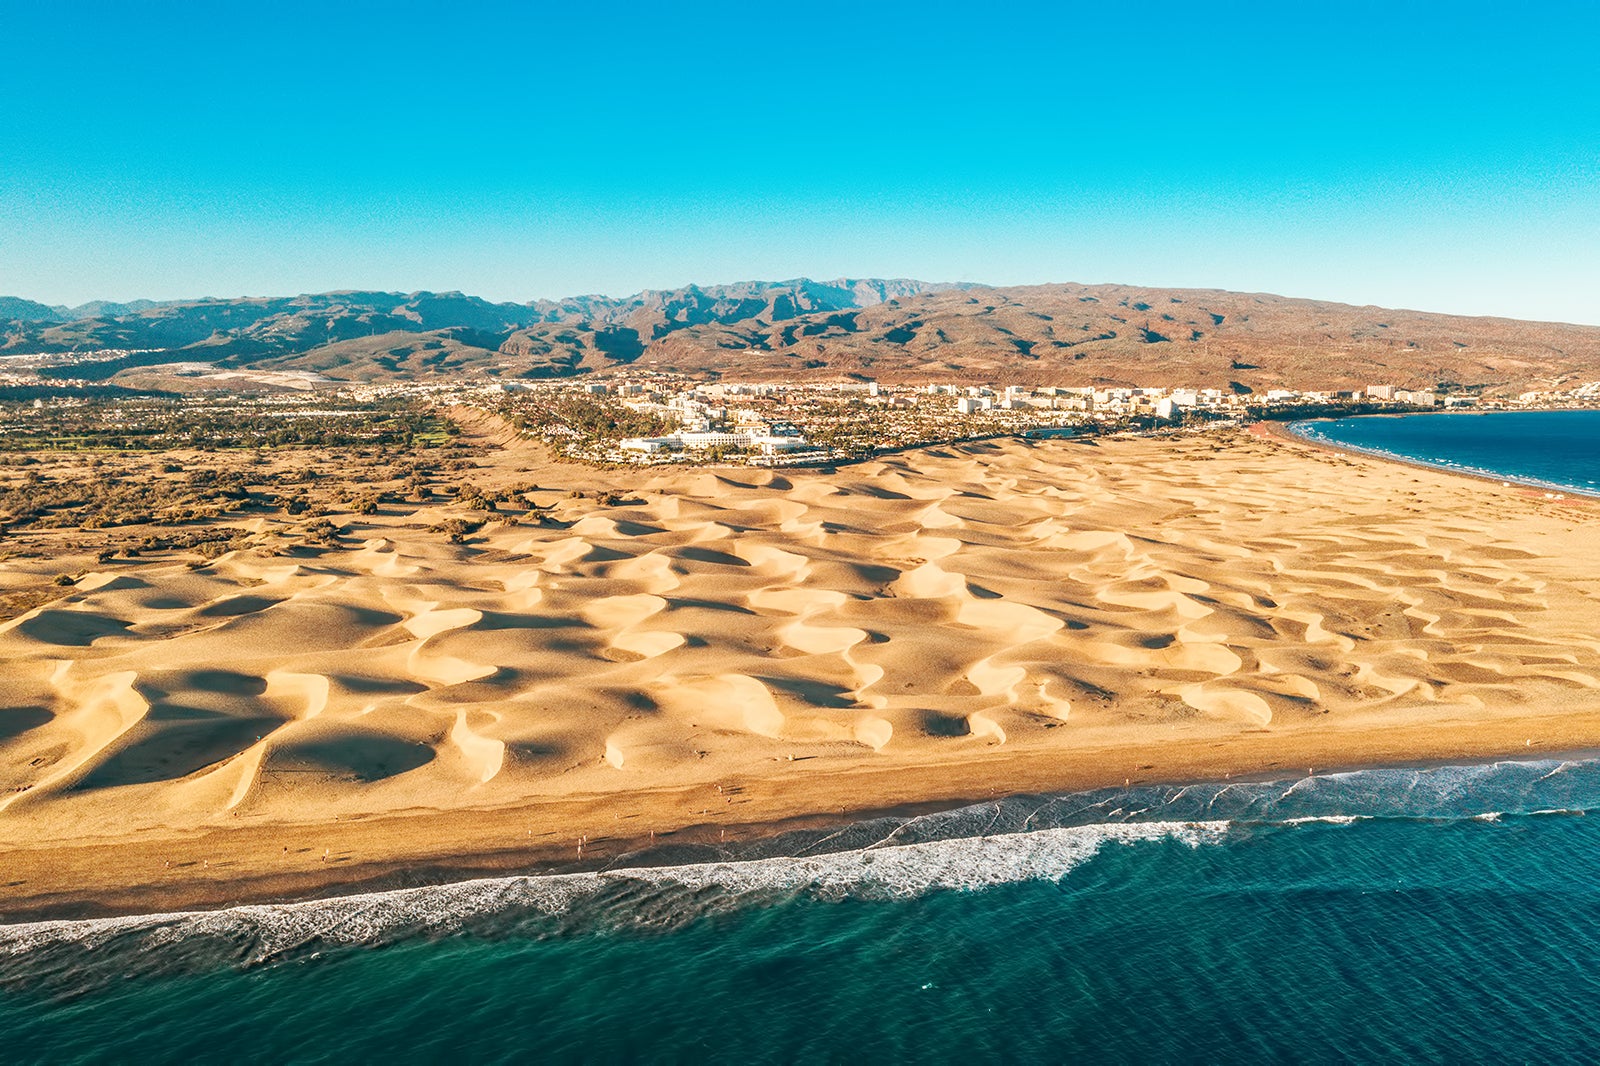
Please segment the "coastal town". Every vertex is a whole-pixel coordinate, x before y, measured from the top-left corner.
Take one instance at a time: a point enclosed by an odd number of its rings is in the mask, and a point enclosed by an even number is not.
[[[140,392],[66,375],[138,353],[111,350],[60,356],[7,356],[0,371],[0,447],[70,446],[92,424],[102,447],[195,444],[225,446],[415,440],[425,446],[445,442],[448,421],[436,417],[419,440],[417,414],[470,407],[502,418],[565,458],[598,465],[724,464],[763,467],[825,465],[920,446],[1011,436],[1060,437],[1205,431],[1256,422],[1366,414],[1573,408],[1600,405],[1600,381],[1558,386],[1508,397],[1488,395],[1480,388],[1423,388],[1384,383],[1339,390],[1227,387],[1141,387],[1122,384],[1050,386],[1009,384],[889,383],[869,380],[735,383],[667,373],[549,379],[419,381],[352,384],[309,373],[224,370],[200,361],[156,366],[183,391]]]
[[[819,384],[709,383],[660,376],[645,378],[573,383],[499,383],[476,395],[457,399],[504,415],[569,458],[604,464],[735,463],[758,466],[808,465],[855,459],[903,448],[1005,436],[1060,437],[1215,429],[1257,421],[1276,421],[1366,413],[1410,413],[1441,410],[1497,410],[1586,406],[1600,401],[1600,383],[1522,395],[1513,401],[1483,397],[1473,392],[1440,392],[1378,383],[1359,390],[1330,391],[1275,389],[1262,393],[1223,388],[1196,388],[924,384],[916,386],[861,382]]]

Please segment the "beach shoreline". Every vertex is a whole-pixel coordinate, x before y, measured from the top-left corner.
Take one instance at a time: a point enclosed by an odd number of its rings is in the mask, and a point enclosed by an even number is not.
[[[1423,770],[1527,761],[1589,761],[1600,757],[1600,709],[1579,715],[1556,714],[1476,724],[1471,738],[1440,738],[1438,722],[1408,729],[1383,728],[1352,737],[1307,736],[1261,750],[1208,744],[1202,753],[1175,744],[1157,754],[1145,749],[1093,753],[1096,766],[1062,774],[1058,757],[1020,758],[1004,788],[982,788],[972,765],[931,770],[932,777],[883,770],[894,782],[852,781],[840,796],[860,798],[863,791],[894,795],[893,803],[811,810],[776,799],[770,814],[742,813],[739,820],[663,822],[661,828],[601,835],[577,830],[605,824],[593,808],[613,805],[609,797],[579,798],[580,814],[541,804],[517,808],[412,813],[328,824],[244,826],[141,843],[114,841],[0,851],[11,875],[31,873],[32,892],[8,891],[0,911],[0,925],[218,910],[242,906],[295,903],[489,878],[557,875],[651,866],[727,862],[731,849],[795,832],[833,830],[876,819],[910,819],[1021,795],[1068,796],[1105,789],[1281,781],[1385,769]],[[538,817],[563,827],[561,842],[517,843],[516,827]],[[306,842],[326,843],[337,861],[325,864]],[[671,798],[707,802],[698,788]],[[749,783],[727,785],[743,794]]]
[[[1600,649],[1587,634],[1598,592],[1581,558],[1595,512],[1575,499],[1554,504],[1482,477],[1335,448],[1260,424],[1228,445],[1208,439],[977,443],[771,482],[726,472],[654,472],[615,518],[580,499],[551,527],[508,527],[456,548],[401,513],[370,519],[364,548],[277,565],[231,555],[200,574],[179,565],[96,582],[0,628],[0,648],[16,663],[9,704],[58,707],[55,718],[0,747],[11,783],[0,814],[0,923],[213,909],[477,878],[596,869],[655,845],[714,860],[723,844],[971,805],[1002,796],[1542,758],[1600,751]],[[219,693],[257,692],[285,721],[235,757],[182,776],[130,757],[182,732]],[[551,495],[610,476],[546,463],[524,451],[505,477],[535,476]],[[495,686],[538,663],[555,696],[532,705]],[[651,696],[650,705],[585,703],[598,675]],[[296,776],[308,759],[357,759],[345,771]],[[146,717],[160,694],[175,693],[191,710]],[[307,626],[333,626],[327,649],[303,648]],[[176,668],[229,656],[235,672]],[[159,645],[140,636],[144,616],[161,618]],[[518,630],[519,611],[561,623]],[[175,628],[180,593],[196,605]]]
[[[1357,455],[1402,466],[1429,470],[1506,488],[1514,487],[1540,493],[1545,499],[1557,499],[1550,494],[1563,494],[1580,504],[1600,505],[1600,491],[1589,490],[1513,475],[1505,475],[1458,468],[1414,458],[1327,440],[1296,432],[1294,426],[1334,420],[1328,417],[1292,421],[1264,421],[1252,423],[1251,430],[1264,438],[1299,444],[1342,454]],[[1412,412],[1397,414],[1368,414],[1345,417],[1387,418],[1426,417],[1430,412]],[[1491,417],[1496,414],[1513,412],[1433,412],[1434,414],[1447,413],[1472,414],[1477,417]]]

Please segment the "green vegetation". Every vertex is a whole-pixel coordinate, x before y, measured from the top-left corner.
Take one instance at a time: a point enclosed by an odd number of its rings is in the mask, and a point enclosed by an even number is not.
[[[1432,407],[1419,407],[1392,403],[1359,402],[1355,403],[1296,404],[1283,406],[1261,405],[1250,405],[1245,408],[1246,416],[1253,420],[1270,421],[1295,421],[1317,418],[1338,418],[1366,414],[1387,414],[1432,411]]]
[[[150,451],[374,445],[433,447],[449,442],[454,427],[408,398],[361,400],[337,394],[290,398],[218,399],[63,397],[25,401],[0,399],[0,451],[74,451],[97,450]]]
[[[836,398],[808,396],[792,398],[783,410],[784,418],[799,427],[810,442],[839,459],[858,459],[878,452],[1018,432],[1018,423],[1003,411],[957,417],[946,398],[916,398],[911,407],[888,409],[867,404],[859,398]]]
[[[658,415],[632,409],[615,397],[563,390],[543,390],[505,400],[498,413],[518,428],[535,436],[548,435],[553,429],[563,435],[585,441],[613,441],[621,438],[658,436],[673,432],[675,425],[672,420]]]
[[[246,506],[251,498],[242,473],[199,470],[182,477],[116,476],[97,471],[86,477],[47,477],[29,469],[18,484],[0,485],[0,527],[65,528],[93,529],[142,524],[176,524],[218,517]]]

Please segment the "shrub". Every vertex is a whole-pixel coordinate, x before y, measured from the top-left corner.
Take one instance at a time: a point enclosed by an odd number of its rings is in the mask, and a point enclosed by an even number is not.
[[[480,530],[485,524],[481,521],[474,522],[459,518],[450,518],[432,528],[438,532],[444,532],[451,543],[459,544],[464,542],[467,536]]]

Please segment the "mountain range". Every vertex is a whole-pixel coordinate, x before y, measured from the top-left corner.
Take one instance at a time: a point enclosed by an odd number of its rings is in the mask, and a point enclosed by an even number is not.
[[[56,323],[84,319],[132,315],[151,308],[162,306],[161,302],[140,299],[124,303],[99,300],[72,307],[60,305],[47,305],[17,297],[0,296],[0,322],[9,321]]]
[[[1467,387],[1494,394],[1600,378],[1600,327],[1438,314],[1226,291],[1069,284],[1010,287],[844,278],[821,282],[805,279],[649,290],[625,298],[589,296],[499,304],[459,293],[339,292],[288,297],[89,304],[70,309],[0,296],[0,354],[63,353],[123,349],[132,355],[47,369],[53,376],[135,383],[173,362],[205,362],[221,368],[312,371],[340,380],[533,379],[659,371],[741,380],[861,380],[1163,385],[1322,388],[1373,383]]]

